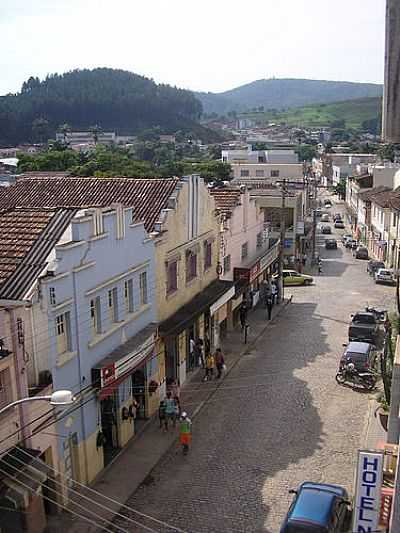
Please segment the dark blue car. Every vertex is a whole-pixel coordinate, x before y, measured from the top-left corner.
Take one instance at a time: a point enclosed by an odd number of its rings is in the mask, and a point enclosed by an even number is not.
[[[279,533],[343,533],[348,530],[351,514],[350,504],[346,490],[340,486],[327,484],[321,484],[310,482],[303,482],[297,491],[291,491],[295,496],[284,522]]]

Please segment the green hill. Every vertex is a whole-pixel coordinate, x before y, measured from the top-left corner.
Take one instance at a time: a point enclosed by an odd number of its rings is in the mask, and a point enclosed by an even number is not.
[[[368,97],[378,97],[382,95],[382,85],[377,84],[319,80],[295,79],[263,79],[220,93],[195,93],[198,99],[202,102],[204,113],[213,113],[224,114],[229,111],[247,111],[262,107],[266,110],[271,109],[284,109],[324,103],[343,101]]]
[[[111,130],[121,134],[135,134],[145,129],[159,126],[164,133],[173,133],[179,130],[196,130],[201,136],[214,135],[209,133],[197,123],[202,111],[202,105],[191,92],[162,84],[156,84],[153,80],[126,71],[107,68],[98,68],[91,70],[76,70],[62,74],[51,74],[41,81],[33,76],[23,84],[20,93],[0,96],[0,145],[13,145],[23,142],[42,141],[54,136],[57,129],[62,123],[68,123],[74,130],[86,130],[97,123],[103,130]]]
[[[381,112],[382,99],[379,97],[373,97],[369,98],[363,98],[340,102],[321,104],[289,109],[281,112],[277,111],[270,111],[262,113],[244,113],[239,116],[253,118],[257,123],[264,124],[274,122],[274,123],[285,124],[308,128],[325,126],[329,126],[338,121],[344,120],[346,128],[360,129],[364,121],[371,121],[378,118]]]

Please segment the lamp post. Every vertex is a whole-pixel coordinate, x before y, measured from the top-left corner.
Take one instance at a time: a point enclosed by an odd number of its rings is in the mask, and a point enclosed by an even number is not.
[[[1,409],[0,410],[0,415],[9,409],[20,404],[35,401],[48,401],[51,405],[56,406],[62,406],[71,405],[75,401],[75,397],[73,395],[71,391],[65,390],[54,391],[51,395],[33,397],[25,398],[12,402]]]

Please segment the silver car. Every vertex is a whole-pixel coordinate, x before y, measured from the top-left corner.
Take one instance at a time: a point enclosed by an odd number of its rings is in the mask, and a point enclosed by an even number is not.
[[[376,272],[375,277],[375,283],[384,283],[392,285],[395,284],[395,279],[394,275],[392,271],[388,269],[381,268]]]

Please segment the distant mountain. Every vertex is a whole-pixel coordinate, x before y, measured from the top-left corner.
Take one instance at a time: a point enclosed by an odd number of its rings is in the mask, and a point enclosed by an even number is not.
[[[41,81],[33,76],[24,83],[20,93],[0,96],[0,145],[15,145],[22,142],[43,141],[54,136],[60,124],[68,123],[74,130],[85,130],[97,124],[104,130],[114,130],[121,134],[134,134],[146,129],[159,126],[164,133],[172,133],[178,130],[196,131],[200,136],[206,137],[210,134],[197,123],[202,111],[202,105],[192,92],[161,84],[156,84],[153,80],[126,71],[107,68],[97,68],[93,70],[76,70],[62,74],[51,74]]]
[[[225,114],[229,111],[246,111],[261,107],[265,110],[274,109],[280,110],[290,108],[322,103],[336,102],[361,98],[381,96],[383,92],[383,86],[378,84],[300,79],[263,79],[220,93],[210,93],[198,92],[194,94],[203,103],[203,113],[210,113]]]

